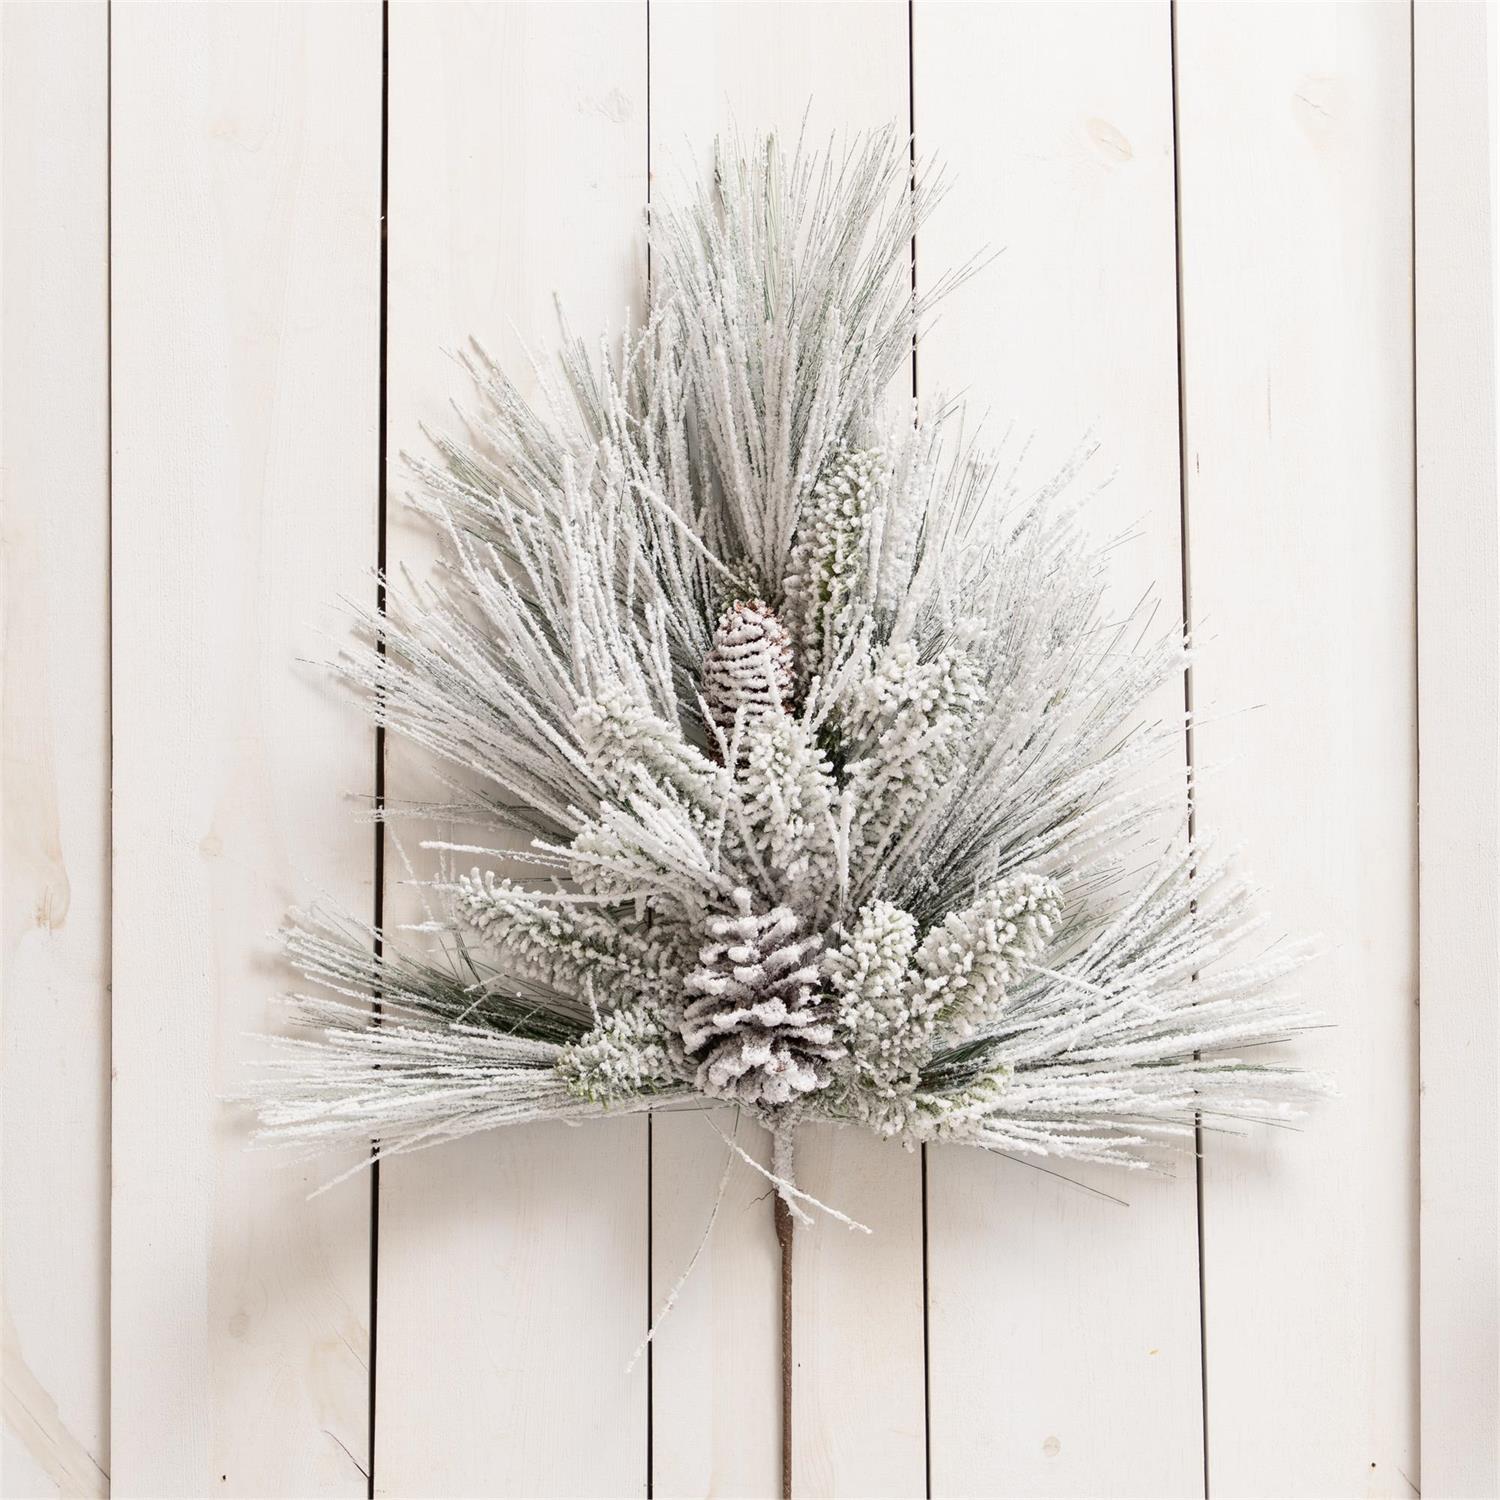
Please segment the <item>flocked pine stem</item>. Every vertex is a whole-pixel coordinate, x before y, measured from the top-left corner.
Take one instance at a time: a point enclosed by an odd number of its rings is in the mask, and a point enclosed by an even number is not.
[[[790,1198],[778,1188],[773,1197],[775,1231],[780,1253],[781,1323],[781,1455],[783,1500],[790,1500],[792,1493],[793,1427],[793,1287],[795,1223]],[[772,1132],[772,1173],[778,1184],[792,1184],[795,1180],[794,1141],[795,1125],[781,1123]]]
[[[1164,841],[1166,811],[1181,803],[1181,717],[1155,710],[1188,658],[1182,630],[1111,602],[1084,454],[1037,475],[958,440],[955,413],[884,405],[925,311],[911,296],[909,245],[934,196],[895,130],[827,152],[784,152],[773,136],[721,144],[713,186],[681,206],[653,205],[651,298],[643,325],[597,353],[573,339],[535,402],[477,347],[463,358],[474,385],[463,438],[434,436],[431,455],[411,460],[417,502],[446,547],[431,583],[399,586],[340,665],[382,723],[432,754],[442,787],[429,814],[485,828],[491,868],[441,872],[420,934],[386,934],[384,967],[374,971],[368,931],[309,918],[293,929],[290,954],[308,981],[258,1097],[269,1136],[309,1145],[378,1138],[386,1154],[525,1119],[589,1119],[701,1097],[731,1100],[775,1132],[776,1217],[789,1295],[791,1267],[790,1111],[895,1137],[1141,1167],[1206,1128],[1289,1118],[1324,1086],[1275,1049],[1311,1019],[1288,989],[1302,953],[1266,935],[1253,886],[1184,831]]]

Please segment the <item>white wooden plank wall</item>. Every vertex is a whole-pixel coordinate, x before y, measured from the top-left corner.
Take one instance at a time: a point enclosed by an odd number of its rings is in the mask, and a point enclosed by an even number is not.
[[[954,174],[954,194],[919,243],[919,278],[986,247],[1000,252],[993,265],[957,293],[918,356],[923,395],[960,389],[998,442],[1008,424],[1014,451],[1031,442],[1020,480],[1039,488],[1093,429],[1102,447],[1091,514],[1100,537],[1131,536],[1115,553],[1114,604],[1122,615],[1150,590],[1160,602],[1151,630],[1167,633],[1181,620],[1170,12],[1163,5],[1006,6],[918,5],[914,41],[918,146],[939,152]],[[1167,1182],[1067,1167],[1059,1178],[1028,1164],[945,1147],[929,1150],[929,1301],[933,1494],[1189,1496],[1202,1490],[1196,1203],[1191,1159]],[[1181,685],[1152,706],[1159,716],[1182,717]]]
[[[554,340],[553,293],[586,335],[642,306],[644,206],[700,178],[726,125],[827,136],[894,120],[949,166],[953,191],[915,248],[919,283],[985,248],[1000,256],[951,300],[896,395],[960,393],[994,439],[1032,440],[1022,475],[1039,481],[1093,433],[1100,533],[1117,534],[1119,607],[1154,589],[1161,630],[1186,613],[1203,646],[1190,691],[1208,720],[1182,748],[1201,830],[1237,841],[1270,890],[1277,932],[1323,934],[1306,986],[1333,1026],[1301,1046],[1337,1075],[1342,1097],[1298,1131],[1216,1135],[1169,1180],[1037,1169],[949,1147],[910,1155],[849,1133],[807,1131],[799,1168],[808,1188],[874,1228],[798,1231],[794,1486],[799,1496],[1397,1495],[1432,1494],[1495,1493],[1495,1027],[1495,538],[1488,188],[1495,139],[1485,12],[1453,0],[1305,5],[975,0],[547,0],[155,5],[13,1],[3,7],[4,798],[4,1424],[0,1495],[190,1495],[770,1495],[779,1483],[777,1254],[761,1178],[734,1170],[698,1268],[644,1360],[624,1368],[702,1237],[724,1164],[728,1113],[516,1131],[397,1161],[306,1202],[343,1161],[298,1167],[244,1149],[244,1121],[229,1107],[284,978],[266,939],[288,905],[318,894],[396,925],[420,915],[421,826],[377,838],[357,814],[378,788],[376,737],[319,671],[338,594],[373,600],[377,561],[422,576],[433,545],[402,513],[400,457],[465,394],[451,351],[474,333],[515,371]],[[1418,1204],[1418,638],[1422,641],[1424,1086],[1422,1201]],[[383,754],[387,802],[420,798],[431,780],[394,742]]]
[[[1318,931],[1324,951],[1303,982],[1330,1027],[1298,1045],[1305,1057],[1336,1073],[1342,1097],[1302,1130],[1207,1136],[1202,1155],[1208,1480],[1213,1495],[1406,1495],[1418,1488],[1416,1383],[1416,837],[1409,41],[1407,9],[1314,4],[1293,8],[1181,7],[1177,35],[1185,439],[1190,610],[1202,624],[1203,657],[1194,674],[1196,705],[1209,719],[1196,735],[1200,829],[1232,839],[1269,889],[1275,936]]]
[[[1494,997],[1500,975],[1500,901],[1493,876],[1500,858],[1500,673],[1500,514],[1497,510],[1495,324],[1497,263],[1492,248],[1500,154],[1492,89],[1500,56],[1500,28],[1494,8],[1426,0],[1414,10],[1413,55],[1418,554],[1421,812],[1421,1399],[1424,1489],[1430,1494],[1475,1498],[1500,1493],[1500,1358],[1496,1358],[1496,1325],[1500,1312],[1500,1132],[1492,1128],[1500,1060],[1497,1006],[1475,1006],[1475,996]]]
[[[105,1493],[109,1450],[109,930],[108,37],[103,7],[73,7],[60,12],[14,6],[0,9],[0,209],[4,222],[3,279],[0,283],[0,437],[5,489],[3,533],[3,841],[0,904],[3,908],[3,1099],[0,1103],[4,1397],[0,1492],[7,1496]]]
[[[450,1151],[388,1162],[381,1167],[375,1435],[376,1493],[394,1495],[645,1494],[647,1454],[646,1369],[623,1372],[645,1328],[647,1297],[647,1132],[642,1118],[574,1129],[552,1124],[460,1143]],[[389,565],[420,577],[432,558],[429,537],[399,517],[400,449],[421,447],[419,424],[453,424],[448,397],[465,398],[465,381],[445,354],[474,333],[517,374],[524,374],[524,347],[546,352],[555,337],[554,291],[590,337],[608,321],[618,330],[645,270],[637,251],[646,192],[646,20],[644,4],[574,6],[403,4],[390,7],[388,226]],[[385,868],[388,921],[422,915],[390,837]],[[422,794],[422,779],[392,745],[386,795],[395,805]],[[448,1375],[434,1380],[435,1355]],[[409,846],[419,871],[431,867]]]
[[[270,997],[285,980],[266,941],[289,904],[321,891],[350,911],[371,909],[372,835],[345,798],[372,789],[373,734],[307,658],[324,654],[332,600],[367,589],[377,521],[381,8],[366,4],[276,7],[116,5],[111,22],[111,261],[113,780],[112,1478],[115,1494],[147,1496],[363,1494],[367,1481],[369,1197],[355,1193],[304,1201],[328,1167],[293,1168],[244,1146],[244,1125],[222,1101],[245,1077],[250,1035],[272,1023]]]

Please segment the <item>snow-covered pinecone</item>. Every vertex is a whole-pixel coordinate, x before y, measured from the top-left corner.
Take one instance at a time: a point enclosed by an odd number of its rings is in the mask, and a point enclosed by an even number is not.
[[[792,648],[785,627],[772,609],[759,599],[739,600],[726,609],[718,624],[703,668],[702,695],[712,722],[728,733],[738,710],[743,709],[747,720],[790,705],[795,679]]]
[[[757,915],[750,892],[742,887],[734,892],[736,915],[712,918],[708,925],[711,941],[700,950],[700,966],[687,977],[681,1033],[686,1059],[697,1067],[696,1084],[701,1092],[755,1106],[778,1107],[827,1085],[843,1048],[835,1039],[833,1010],[819,988],[820,935],[800,935],[797,915],[784,906]]]

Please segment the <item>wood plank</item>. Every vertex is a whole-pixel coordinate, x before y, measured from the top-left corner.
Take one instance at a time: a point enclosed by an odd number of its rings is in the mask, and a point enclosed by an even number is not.
[[[868,1237],[826,1220],[796,1232],[794,1306],[794,1489],[801,1494],[877,1496],[919,1494],[924,1488],[920,1159],[855,1132],[805,1126],[799,1134],[799,1181],[810,1193],[871,1225]],[[675,196],[697,189],[710,165],[713,137],[734,124],[747,133],[778,129],[792,146],[806,114],[809,144],[823,144],[829,134],[908,122],[907,7],[886,0],[858,3],[696,5],[668,1],[651,7],[651,128],[654,195]],[[733,1171],[711,1238],[677,1306],[661,1327],[653,1351],[655,1494],[766,1495],[779,1488],[779,1258],[764,1181],[741,1164]],[[655,1306],[663,1303],[702,1238],[722,1170],[724,1145],[699,1115],[684,1113],[654,1120],[653,1283]],[[764,1132],[746,1123],[739,1134],[765,1158]],[[733,1116],[715,1116],[727,1134]]]
[[[109,920],[108,63],[107,11],[95,5],[9,6],[0,11],[3,257],[0,449],[4,453],[3,872],[3,1157],[4,1427],[0,1442],[0,1495],[103,1495],[108,1487]]]
[[[520,1127],[383,1164],[381,1182],[375,1487],[381,1495],[642,1495],[647,1477],[646,1369],[624,1370],[647,1325],[647,1129],[642,1120]],[[401,513],[399,450],[421,448],[420,424],[453,426],[448,397],[465,398],[464,380],[445,353],[476,335],[519,379],[528,369],[522,343],[547,359],[556,343],[555,292],[580,333],[592,338],[620,324],[645,283],[640,231],[646,195],[646,8],[645,4],[393,5],[389,17],[389,564],[422,575],[434,556],[431,534]],[[395,923],[420,913],[388,834],[386,917]],[[423,771],[392,741],[386,792],[397,803],[420,793]]]
[[[221,1100],[243,1082],[252,1037],[274,1023],[273,993],[287,981],[268,938],[289,904],[320,890],[355,913],[372,909],[373,841],[346,798],[371,792],[374,738],[360,714],[299,658],[326,656],[333,596],[365,593],[376,546],[381,35],[378,3],[115,7],[112,26],[113,593],[114,737],[113,1487],[115,1495],[354,1495],[366,1493],[369,1192],[357,1185],[308,1205],[304,1197],[341,1163],[296,1168],[247,1148],[244,1124]]]
[[[1341,1096],[1299,1130],[1212,1137],[1205,1143],[1203,1203],[1209,1486],[1213,1495],[1404,1495],[1417,1490],[1416,877],[1409,12],[1403,6],[1312,4],[1296,7],[1180,7],[1177,38],[1187,503],[1193,614],[1209,624],[1194,691],[1211,720],[1198,735],[1201,827],[1243,841],[1245,863],[1267,883],[1279,932],[1322,932],[1325,952],[1303,984],[1332,1027],[1298,1043],[1297,1056],[1336,1074]]]
[[[1099,477],[1115,474],[1090,516],[1101,539],[1134,529],[1133,539],[1113,553],[1113,596],[1124,609],[1154,590],[1161,629],[1181,616],[1170,19],[1166,4],[1011,6],[917,4],[914,20],[915,114],[919,152],[938,151],[953,173],[952,197],[918,239],[918,276],[931,277],[983,248],[1004,253],[954,297],[917,356],[923,396],[961,389],[995,443],[1009,426],[1033,447],[1025,470],[1039,483],[1093,430],[1101,446]],[[933,1495],[1195,1495],[1202,1489],[1195,1182],[1190,1160],[1169,1181],[1058,1164],[1068,1182],[1020,1164],[953,1146],[928,1148],[929,1318]],[[1153,709],[1181,713],[1181,687],[1171,688]]]
[[[1497,981],[1500,977],[1500,812],[1496,812],[1500,778],[1500,535],[1497,530],[1494,166],[1496,19],[1484,6],[1423,2],[1414,8],[1413,48],[1419,722],[1420,726],[1421,1410],[1422,1481],[1429,1494],[1472,1498],[1500,1493],[1500,1210],[1500,1131],[1497,1127]]]
[[[765,1180],[738,1161],[732,1163],[709,1237],[673,1308],[662,1317],[652,1345],[652,1493],[657,1496],[767,1496],[780,1493],[780,1268]],[[770,1160],[769,1134],[743,1120],[736,1133],[732,1110],[657,1115],[652,1122],[652,1308],[659,1315],[698,1248],[714,1208],[726,1162],[725,1137],[732,1137],[767,1168]]]

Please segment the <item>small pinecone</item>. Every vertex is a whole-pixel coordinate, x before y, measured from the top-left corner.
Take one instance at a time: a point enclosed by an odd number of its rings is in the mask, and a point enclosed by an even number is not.
[[[699,1091],[753,1106],[776,1107],[827,1085],[833,1075],[830,1064],[843,1055],[843,1047],[835,1041],[833,1010],[819,991],[820,935],[798,936],[798,918],[785,906],[755,915],[750,892],[742,888],[735,891],[736,914],[709,921],[710,942],[700,950],[700,965],[684,982],[688,998],[680,1030],[687,1059],[697,1066],[696,1083]]]
[[[795,679],[793,655],[788,633],[775,613],[762,600],[738,600],[725,611],[714,633],[713,644],[705,659],[701,691],[712,723],[728,732],[739,709],[744,709],[747,720],[790,705]]]

